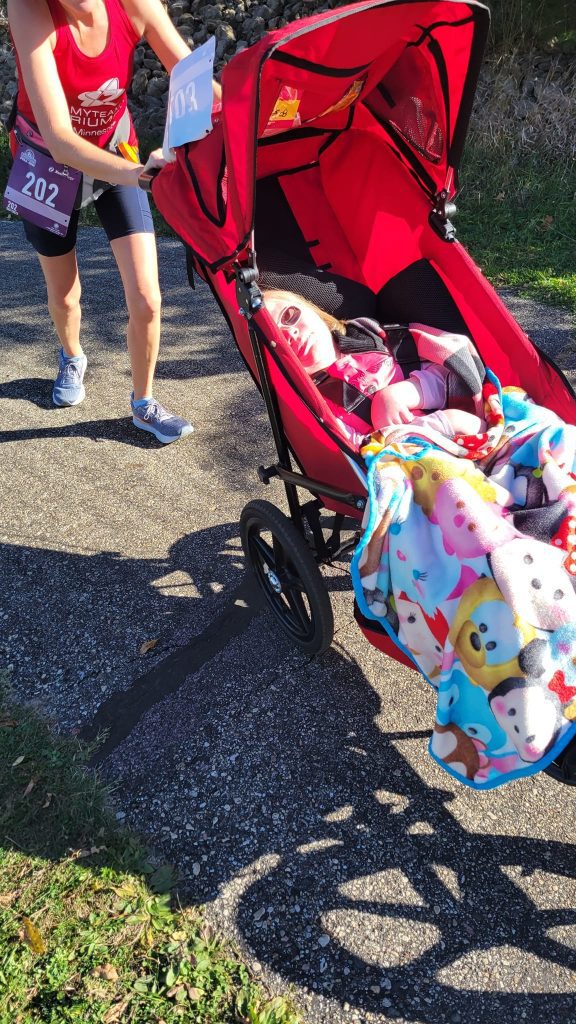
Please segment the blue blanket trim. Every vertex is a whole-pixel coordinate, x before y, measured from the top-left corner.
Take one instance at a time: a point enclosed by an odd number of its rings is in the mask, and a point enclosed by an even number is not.
[[[428,751],[433,760],[446,772],[462,784],[474,790],[488,790],[501,787],[503,783],[507,783],[519,778],[525,778],[538,773],[547,768],[566,747],[570,741],[576,734],[576,722],[572,727],[566,731],[562,737],[549,752],[532,765],[527,761],[524,766],[512,771],[506,772],[504,776],[495,776],[493,780],[488,780],[482,783],[478,783],[453,770],[450,765],[438,758],[431,749],[431,739],[428,747]]]

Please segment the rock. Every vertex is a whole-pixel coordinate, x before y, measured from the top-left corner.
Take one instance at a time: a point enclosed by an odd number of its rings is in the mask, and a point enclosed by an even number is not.
[[[219,24],[221,17],[221,11],[217,6],[209,4],[201,5],[200,12],[203,20],[206,25],[212,23]]]
[[[140,68],[133,77],[131,92],[133,96],[142,96],[146,91],[148,87],[148,82],[149,74],[145,69]]]
[[[193,41],[195,46],[202,45],[209,38],[209,33],[207,27],[203,25],[193,34]]]
[[[217,26],[215,35],[217,40],[216,53],[216,60],[220,61],[226,52],[234,47],[236,43],[236,35],[231,25],[225,24],[221,24]]]
[[[148,85],[147,94],[150,96],[161,96],[168,91],[169,85],[169,80],[166,76],[162,78],[158,77],[151,80]]]

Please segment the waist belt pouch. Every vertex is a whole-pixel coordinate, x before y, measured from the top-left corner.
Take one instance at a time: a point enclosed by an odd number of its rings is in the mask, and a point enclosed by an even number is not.
[[[106,189],[112,187],[110,183],[83,175],[83,180],[80,204],[81,209],[100,197]],[[117,148],[120,142],[129,142],[131,134],[132,123],[128,108],[126,108],[115,129],[113,135],[104,148],[113,153],[117,154]]]

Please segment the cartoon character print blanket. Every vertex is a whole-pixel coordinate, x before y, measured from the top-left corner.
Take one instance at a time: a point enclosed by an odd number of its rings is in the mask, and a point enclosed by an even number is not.
[[[437,692],[437,712],[429,750],[439,764],[465,784],[482,790],[545,768],[576,733],[576,427],[564,424],[555,414],[534,404],[521,389],[503,388],[488,370],[483,387],[487,433],[453,442],[421,430],[417,436],[408,426],[374,437],[363,452],[368,467],[369,501],[363,538],[354,556],[352,571],[357,600],[364,615],[377,620],[410,656]]]

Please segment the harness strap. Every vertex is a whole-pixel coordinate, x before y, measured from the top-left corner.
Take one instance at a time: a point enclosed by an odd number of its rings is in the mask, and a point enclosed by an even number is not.
[[[336,330],[332,331],[337,346],[342,354],[360,353],[368,351],[377,351],[390,353],[399,364],[405,378],[409,377],[410,373],[421,368],[421,362],[415,340],[406,325],[394,324],[381,326],[372,321],[367,320],[349,321],[346,325],[346,335]],[[378,326],[378,334],[374,328]]]

